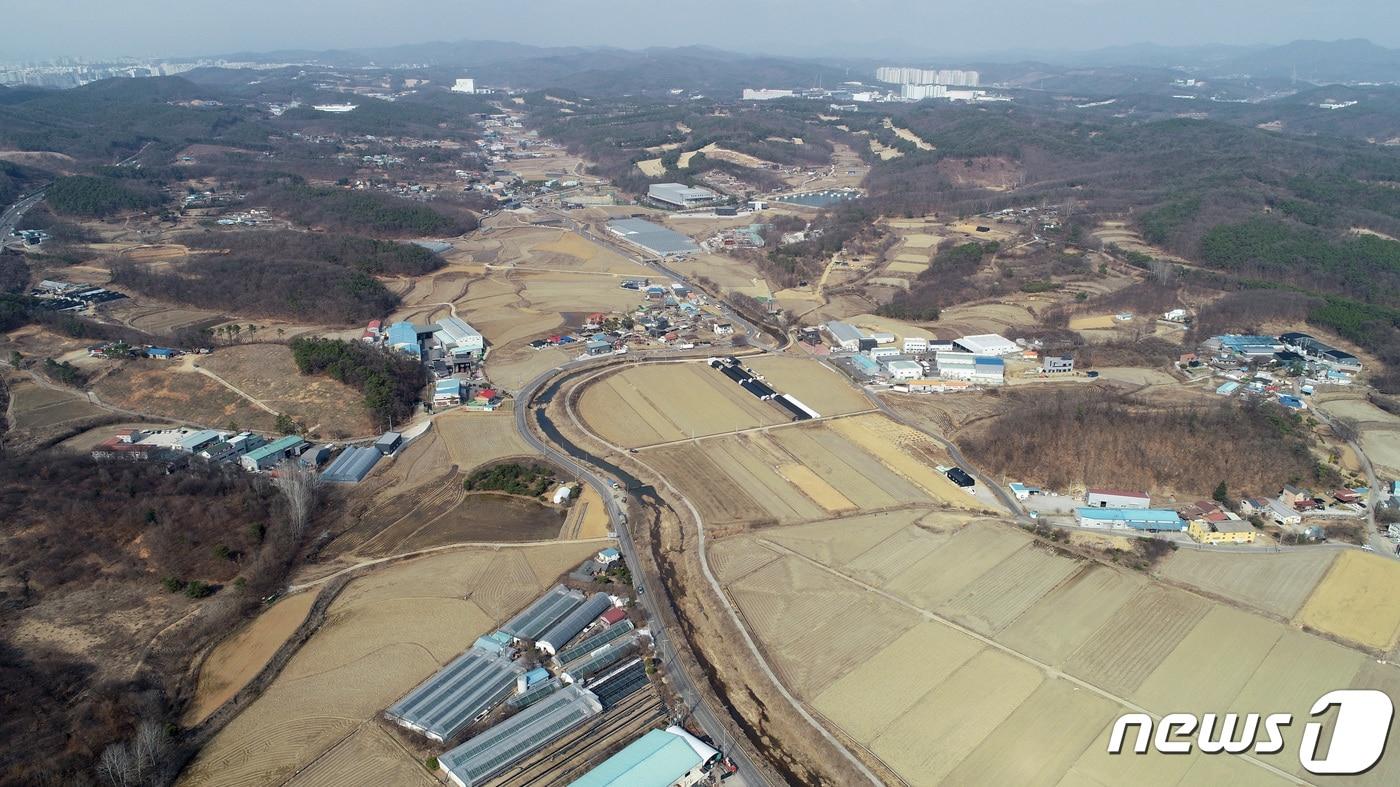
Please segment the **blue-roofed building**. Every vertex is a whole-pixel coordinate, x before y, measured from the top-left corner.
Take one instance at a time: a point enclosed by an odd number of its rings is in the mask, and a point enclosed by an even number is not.
[[[475,642],[473,646],[475,649],[490,653],[502,653],[510,647],[513,641],[511,636],[504,632],[498,630],[490,634],[481,636]]]
[[[1157,509],[1080,507],[1075,509],[1076,520],[1079,526],[1110,529],[1129,529],[1152,532],[1180,532],[1186,530],[1187,524],[1175,510]]]
[[[1019,500],[1027,500],[1030,496],[1041,494],[1041,488],[1028,485],[1018,482],[1011,482],[1008,486],[1015,497]]]
[[[421,348],[418,337],[418,330],[411,322],[401,321],[390,325],[387,334],[387,340],[390,347],[416,358],[421,358]]]
[[[536,667],[517,677],[516,686],[517,693],[522,693],[526,691],[530,688],[540,683],[548,680],[552,677],[548,670],[541,667]]]
[[[621,555],[618,549],[611,547],[602,549],[598,552],[596,558],[598,562],[606,565],[615,562],[620,559]]]
[[[434,407],[451,406],[461,404],[462,398],[462,382],[454,377],[436,381],[433,398]]]
[[[1297,397],[1287,394],[1280,393],[1277,398],[1280,405],[1292,410],[1302,410],[1307,407],[1302,400]]]
[[[1223,396],[1229,396],[1235,393],[1240,387],[1240,383],[1236,381],[1227,381],[1221,385],[1216,389],[1216,393]]]
[[[683,737],[668,730],[652,730],[617,753],[572,783],[569,787],[689,787],[705,779],[705,770],[712,758],[704,757]]]
[[[153,347],[149,347],[145,353],[148,358],[159,359],[171,359],[177,355],[177,351],[171,348]]]

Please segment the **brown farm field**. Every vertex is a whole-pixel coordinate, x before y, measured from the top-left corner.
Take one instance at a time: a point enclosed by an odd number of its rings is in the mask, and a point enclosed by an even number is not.
[[[278,785],[303,768],[315,775],[317,766],[335,771],[348,766],[337,754],[324,766],[321,758],[349,736],[374,727],[376,714],[519,608],[596,549],[591,544],[563,544],[551,546],[453,551],[396,564],[354,580],[329,607],[325,623],[293,657],[264,693],[212,739],[182,776],[180,785]],[[401,775],[419,766],[404,754],[405,764],[374,762],[375,772]]]
[[[595,433],[614,444],[630,448],[781,423],[788,420],[777,406],[755,398],[717,370],[699,362],[630,366],[597,379],[584,391],[579,403],[579,412]]]
[[[1304,625],[1383,652],[1392,650],[1400,637],[1400,565],[1389,559],[1348,549],[1338,557],[1299,613],[1297,620]]]
[[[768,384],[780,392],[795,397],[823,416],[839,415],[871,409],[872,405],[861,390],[852,385],[847,377],[815,360],[798,356],[765,354],[744,360],[746,366],[763,377]]]
[[[1212,764],[1194,755],[1167,763],[1159,757],[1111,757],[1104,752],[1111,720],[1137,705],[1155,714],[1181,710],[1225,712],[1264,707],[1301,714],[1325,691],[1341,687],[1400,688],[1400,668],[1267,617],[1161,584],[1148,576],[1056,551],[1016,529],[954,513],[894,512],[770,528],[722,538],[709,551],[719,577],[776,671],[804,704],[853,742],[869,762],[910,785],[1185,783],[1287,783],[1281,775],[1244,759]],[[1218,577],[1215,565],[1182,560],[1170,574],[1213,586],[1214,593],[1250,593],[1283,610],[1300,595],[1292,585],[1271,597],[1262,591],[1274,577],[1320,572],[1317,563],[1280,552],[1285,561],[1272,570],[1250,564],[1241,579]],[[1299,776],[1296,754],[1301,728],[1285,731],[1287,749],[1267,764]],[[1400,759],[1392,755],[1361,781],[1379,786],[1400,771]],[[862,621],[865,614],[881,616],[883,630],[835,631],[829,624]],[[849,656],[849,637],[863,637],[867,647],[857,660]]]
[[[10,428],[17,431],[33,432],[46,430],[86,418],[102,415],[105,411],[89,402],[82,393],[72,390],[46,387],[28,379],[16,377],[9,384],[10,400],[8,418]]]
[[[232,697],[258,673],[282,644],[292,635],[305,619],[316,598],[316,593],[304,592],[281,600],[260,614],[236,633],[221,641],[207,657],[201,667],[197,686],[184,720],[187,725],[197,724]]]
[[[286,413],[309,429],[339,439],[368,436],[378,432],[358,392],[346,385],[325,376],[300,374],[289,348],[278,344],[248,344],[219,349],[208,355],[193,358],[193,366],[212,373],[249,396],[281,413]]]
[[[1233,600],[1290,619],[1300,608],[1327,571],[1335,556],[1334,552],[1318,550],[1299,550],[1274,554],[1245,554],[1197,551],[1183,548],[1170,556],[1159,570],[1163,577],[1183,583],[1228,600]]]

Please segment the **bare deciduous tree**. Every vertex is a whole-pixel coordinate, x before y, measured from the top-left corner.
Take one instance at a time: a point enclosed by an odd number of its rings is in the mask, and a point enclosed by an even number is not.
[[[296,460],[285,460],[278,465],[274,484],[287,502],[290,532],[298,541],[302,536],[316,502],[321,478],[313,471]]]
[[[116,787],[132,787],[137,784],[136,763],[129,747],[123,741],[109,745],[98,759],[97,770],[100,777],[106,782]]]

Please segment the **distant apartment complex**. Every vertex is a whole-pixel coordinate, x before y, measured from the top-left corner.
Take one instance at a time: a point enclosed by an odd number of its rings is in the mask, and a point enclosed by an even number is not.
[[[876,69],[876,79],[884,83],[903,85],[936,85],[966,87],[975,87],[979,85],[980,75],[977,71],[956,69],[927,69],[885,66]]]

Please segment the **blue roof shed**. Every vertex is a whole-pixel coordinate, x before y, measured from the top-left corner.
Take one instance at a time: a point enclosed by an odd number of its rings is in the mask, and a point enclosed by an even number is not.
[[[570,787],[668,787],[703,764],[701,757],[683,738],[664,730],[652,730],[572,783]]]

